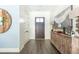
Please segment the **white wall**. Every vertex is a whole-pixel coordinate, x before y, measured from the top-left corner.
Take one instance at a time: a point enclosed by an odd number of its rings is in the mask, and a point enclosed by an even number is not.
[[[27,32],[26,31],[25,25],[26,27],[25,23],[20,23],[20,50],[22,50],[22,49],[27,42],[29,41],[29,36]]]
[[[29,15],[29,14],[25,7],[26,6],[20,6],[20,19],[21,17],[20,22],[20,50],[22,50],[22,49],[27,42],[29,41],[29,32],[25,32],[29,30],[28,27],[28,23],[29,17],[28,19]]]
[[[45,17],[45,39],[50,39],[50,32],[51,34],[50,30],[51,32],[50,21],[50,12],[48,11],[31,11],[30,13],[29,26],[29,33],[30,39],[35,39],[35,17]]]
[[[51,15],[51,20],[53,20],[55,16],[56,16],[64,10],[70,6],[71,5],[62,5],[55,7],[55,8],[54,12],[52,9],[51,13],[50,17]]]

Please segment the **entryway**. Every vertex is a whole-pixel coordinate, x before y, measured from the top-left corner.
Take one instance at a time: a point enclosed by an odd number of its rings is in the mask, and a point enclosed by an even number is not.
[[[38,39],[44,39],[45,37],[45,17],[35,17],[35,37],[36,41]]]

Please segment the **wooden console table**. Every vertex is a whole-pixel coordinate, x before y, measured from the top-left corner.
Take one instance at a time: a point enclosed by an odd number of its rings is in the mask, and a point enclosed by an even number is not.
[[[56,47],[59,52],[64,54],[68,54],[72,53],[72,41],[71,37],[62,33],[52,32],[51,33],[51,40],[52,44]]]

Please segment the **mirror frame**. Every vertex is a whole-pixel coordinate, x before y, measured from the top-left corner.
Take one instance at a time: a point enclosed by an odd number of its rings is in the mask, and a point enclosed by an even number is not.
[[[4,11],[5,12],[5,16],[6,14],[9,18],[10,24],[6,30],[2,32],[0,32],[0,34],[7,32],[10,28],[12,24],[12,19],[11,15],[7,10],[0,8],[0,10]],[[3,18],[4,18],[4,17],[3,16]]]

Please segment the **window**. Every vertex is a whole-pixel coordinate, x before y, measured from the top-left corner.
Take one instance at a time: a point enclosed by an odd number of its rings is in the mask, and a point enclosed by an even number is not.
[[[36,18],[36,22],[40,22],[40,18]]]
[[[36,22],[44,22],[44,19],[43,21],[44,17],[36,17]]]
[[[44,22],[42,17],[41,19],[40,17],[40,22]]]

